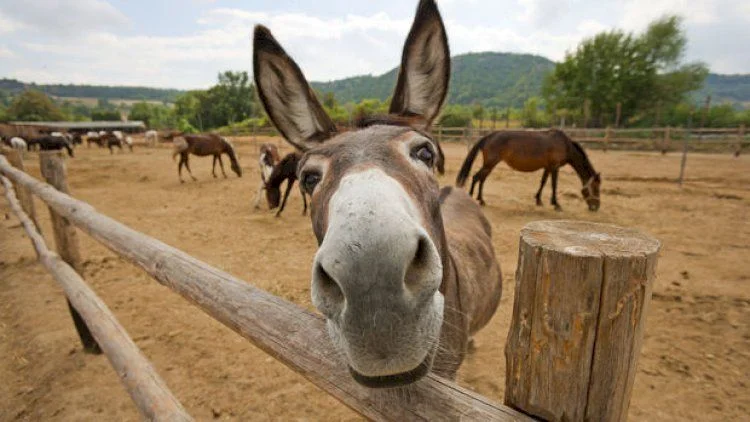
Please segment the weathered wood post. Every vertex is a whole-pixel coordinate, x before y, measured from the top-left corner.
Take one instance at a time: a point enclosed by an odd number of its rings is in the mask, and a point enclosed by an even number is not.
[[[605,130],[605,134],[603,152],[607,152],[609,145],[611,136],[612,136],[611,126],[607,126]]]
[[[745,133],[745,124],[741,124],[738,130],[738,140],[734,154],[735,157],[739,157],[741,153],[744,141]]]
[[[660,242],[637,231],[604,224],[572,221],[539,221],[528,224],[521,233],[513,315],[505,352],[507,361],[505,403],[530,415],[552,421],[622,421],[626,419],[654,278]]]
[[[77,235],[75,228],[67,219],[61,216],[49,206],[57,252],[63,260],[67,263],[79,274],[83,273],[82,263]],[[58,151],[40,151],[40,170],[47,183],[64,193],[69,194],[64,161],[62,153]],[[87,353],[98,354],[102,353],[100,348],[81,316],[68,299],[68,304],[75,326],[84,348]]]
[[[661,153],[664,155],[667,153],[670,147],[671,141],[671,127],[667,126],[664,131],[664,136]]]
[[[39,226],[36,214],[33,196],[28,188],[14,184],[14,190],[23,210],[30,218],[39,231]],[[10,150],[4,150],[3,155],[5,155],[12,166],[20,170],[25,172],[25,168],[22,157],[22,153],[15,149]]]

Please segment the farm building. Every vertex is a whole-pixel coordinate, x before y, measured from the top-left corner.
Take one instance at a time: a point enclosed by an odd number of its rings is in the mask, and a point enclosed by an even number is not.
[[[75,122],[64,121],[58,122],[34,122],[14,121],[16,122],[0,123],[0,135],[8,137],[9,136],[34,137],[47,133],[56,131],[67,132],[112,131],[118,130],[129,133],[141,132],[145,130],[145,124],[141,121],[97,121]]]

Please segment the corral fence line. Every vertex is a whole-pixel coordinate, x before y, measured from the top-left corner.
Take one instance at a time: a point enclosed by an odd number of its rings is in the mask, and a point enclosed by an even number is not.
[[[659,151],[663,153],[680,150],[680,145],[672,142],[688,139],[692,151],[723,152],[731,152],[738,156],[743,149],[750,146],[750,135],[743,124],[734,128],[696,128],[690,129],[675,127],[643,128],[597,128],[593,129],[575,128],[562,128],[564,132],[573,139],[586,145],[598,149],[630,149]],[[433,128],[433,133],[439,141],[454,142],[464,142],[469,147],[482,137],[490,133],[502,129],[495,129],[463,127],[445,127],[437,126]],[[525,130],[521,128],[514,130]]]
[[[81,230],[189,301],[358,413],[370,419],[395,421],[428,420],[527,421],[535,417],[556,421],[599,420],[625,421],[654,277],[658,242],[635,231],[594,223],[558,221],[530,223],[522,232],[512,320],[505,351],[508,362],[505,380],[505,407],[433,374],[404,389],[372,390],[355,383],[328,337],[323,318],[245,282],[97,212],[92,206],[32,177],[11,165],[0,155],[0,174],[14,182],[16,191],[26,191],[42,200],[54,215]],[[78,329],[91,330],[145,416],[158,420],[188,420],[188,416],[117,322],[107,318],[108,311],[75,271],[75,265],[66,266],[44,248],[30,218],[18,213],[43,263],[65,287],[66,294],[86,324]],[[40,152],[41,168],[58,168],[58,186],[65,186],[64,158],[60,152]],[[150,375],[137,387],[128,381],[136,367]],[[145,411],[166,400],[172,406],[152,415]],[[13,201],[12,186],[3,181],[15,212],[24,205]],[[55,272],[59,269],[68,276],[63,282]]]

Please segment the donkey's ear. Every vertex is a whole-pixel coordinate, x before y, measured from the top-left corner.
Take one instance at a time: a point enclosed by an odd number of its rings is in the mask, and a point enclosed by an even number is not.
[[[403,50],[402,60],[397,83],[390,107],[390,113],[410,117],[422,117],[428,127],[439,112],[447,93],[450,74],[450,55],[445,28],[436,4],[434,0],[420,0],[414,21]]]
[[[317,99],[297,64],[289,57],[267,28],[261,25],[256,25],[254,33],[254,49],[253,54],[255,82],[260,99],[268,115],[285,139],[297,148],[304,151],[331,137],[338,130]]]

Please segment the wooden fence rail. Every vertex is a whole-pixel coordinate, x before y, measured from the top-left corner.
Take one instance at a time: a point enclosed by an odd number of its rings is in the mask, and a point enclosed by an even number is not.
[[[57,255],[48,249],[35,224],[22,209],[14,193],[13,185],[6,177],[0,176],[6,192],[6,197],[12,209],[23,225],[42,264],[62,286],[67,297],[72,305],[86,322],[111,363],[123,384],[143,416],[148,420],[161,421],[188,421],[192,420],[180,403],[172,394],[144,355],[133,342],[106,305],[86,284],[75,270]],[[0,156],[0,160],[6,160]]]
[[[496,404],[449,381],[430,375],[410,388],[407,394],[402,391],[372,390],[359,385],[351,378],[330,341],[322,318],[278,297],[254,287],[179,250],[134,230],[97,212],[92,206],[69,196],[9,165],[6,159],[0,156],[0,172],[16,184],[27,188],[58,214],[122,257],[141,268],[161,283],[191,301],[204,311],[362,415],[374,420],[472,420],[491,421],[530,420],[527,416],[508,407]]]

